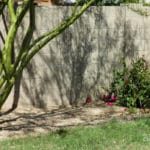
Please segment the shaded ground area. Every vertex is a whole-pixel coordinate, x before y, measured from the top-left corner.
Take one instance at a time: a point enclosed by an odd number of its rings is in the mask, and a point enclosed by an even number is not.
[[[40,109],[29,108],[19,109],[8,115],[2,116],[0,116],[0,139],[4,139],[10,137],[14,137],[30,135],[36,135],[49,132],[51,130],[57,130],[55,129],[82,125],[92,125],[101,123],[109,121],[113,119],[125,119],[129,120],[139,117],[137,118],[144,116],[150,116],[149,110],[148,112],[143,114],[143,113],[139,111],[135,114],[130,114],[126,111],[124,111],[124,108],[116,106],[106,107],[105,104],[100,104],[98,105],[87,105],[67,108],[51,109],[43,111]]]

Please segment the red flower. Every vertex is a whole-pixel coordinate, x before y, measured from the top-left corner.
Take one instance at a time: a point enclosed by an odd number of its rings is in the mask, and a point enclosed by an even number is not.
[[[87,104],[91,104],[92,103],[92,99],[88,97],[86,100],[86,102]]]
[[[126,111],[128,109],[125,107],[124,106],[123,111]]]
[[[108,96],[104,95],[103,96],[103,100],[106,101],[108,100]]]
[[[107,106],[111,106],[114,105],[110,102],[107,102],[106,105]]]
[[[117,98],[114,93],[112,93],[110,99],[110,101],[114,102],[118,99]]]
[[[117,97],[113,95],[112,95],[110,99],[113,103],[114,102],[117,100]]]

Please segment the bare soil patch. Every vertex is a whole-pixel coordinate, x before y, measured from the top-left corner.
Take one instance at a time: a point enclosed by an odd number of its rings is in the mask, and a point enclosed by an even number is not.
[[[12,137],[23,137],[29,135],[37,135],[41,134],[46,133],[52,130],[56,130],[60,128],[71,127],[82,125],[93,125],[102,123],[107,122],[113,119],[129,120],[145,116],[150,116],[150,114],[148,111],[147,115],[145,112],[139,111],[135,114],[130,114],[125,111],[124,112],[124,108],[116,106],[107,107],[104,105],[84,105],[86,106],[82,106],[65,108],[54,109],[50,108],[47,110],[43,110],[35,108],[20,108],[16,110],[8,115],[0,116],[0,140]]]

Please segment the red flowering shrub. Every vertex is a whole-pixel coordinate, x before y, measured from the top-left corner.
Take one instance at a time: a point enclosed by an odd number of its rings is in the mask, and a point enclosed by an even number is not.
[[[116,102],[120,105],[123,106],[130,108],[150,108],[150,69],[148,65],[148,64],[144,58],[139,58],[134,60],[133,60],[129,68],[128,65],[127,66],[125,59],[123,59],[122,64],[122,69],[114,69],[114,76],[111,88],[112,92],[116,94],[119,98],[120,99]]]

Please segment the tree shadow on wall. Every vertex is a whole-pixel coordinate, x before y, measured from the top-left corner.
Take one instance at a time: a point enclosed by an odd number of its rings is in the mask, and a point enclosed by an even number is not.
[[[100,87],[109,87],[110,84],[113,77],[113,68],[120,67],[120,61],[121,57],[125,57],[130,60],[135,57],[135,53],[138,49],[138,45],[136,45],[135,41],[138,34],[138,30],[132,30],[132,22],[128,21],[127,23],[125,16],[125,10],[121,8],[120,9],[116,8],[117,13],[113,16],[113,22],[111,19],[111,13],[107,14],[105,8],[106,7],[99,7],[95,10],[92,6],[89,10],[84,13],[82,17],[78,20],[60,35],[55,39],[53,40],[35,56],[27,67],[24,71],[23,75],[23,79],[21,81],[21,94],[24,95],[20,98],[28,99],[33,106],[41,108],[46,108],[49,104],[58,105],[77,104],[77,103],[85,100],[87,96],[91,95],[93,99],[98,99],[100,95]],[[62,14],[65,16],[60,19],[65,19],[68,14],[70,10],[68,12],[67,8]],[[40,31],[35,30],[36,37]],[[43,31],[47,30],[48,23]],[[40,23],[36,26],[43,26]],[[94,94],[97,89],[99,91],[95,94]],[[61,14],[59,12],[58,16]]]
[[[121,57],[126,57],[127,60],[131,60],[135,56],[135,52],[139,48],[135,44],[135,40],[137,35],[137,31],[135,29],[134,32],[131,28],[130,22],[126,22],[124,17],[125,17],[125,12],[120,9],[118,10],[119,12],[114,18],[114,25],[112,28],[108,18],[107,19],[105,15],[102,7],[95,11],[91,7],[73,26],[68,29],[61,35],[61,39],[58,39],[61,46],[62,62],[62,70],[60,74],[61,76],[56,75],[55,77],[57,81],[61,85],[59,89],[61,91],[65,89],[66,96],[65,98],[70,101],[70,104],[76,104],[81,101],[84,102],[86,97],[90,96],[94,99],[100,99],[100,87],[109,87],[113,76],[113,68],[117,67],[121,67],[120,62]],[[63,78],[60,77],[63,76]]]

